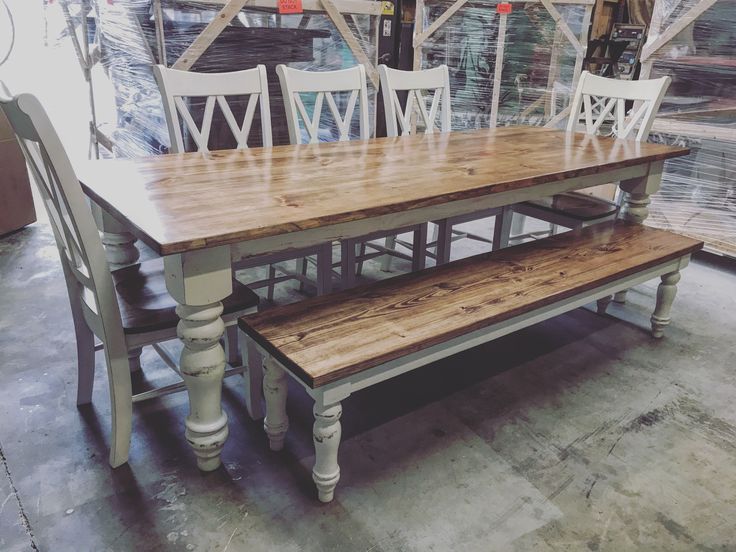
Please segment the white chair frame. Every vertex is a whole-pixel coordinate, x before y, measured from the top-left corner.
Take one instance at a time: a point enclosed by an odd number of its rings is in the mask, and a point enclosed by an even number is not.
[[[338,131],[338,141],[346,141],[350,139],[350,133],[357,103],[359,138],[363,140],[370,138],[368,95],[365,69],[363,65],[357,65],[351,68],[335,71],[305,71],[278,65],[277,70],[283,94],[291,144],[300,144],[305,143],[319,143],[319,126],[325,101],[334,120]],[[365,248],[367,240],[385,237],[388,233],[384,231],[366,236],[344,240],[341,244],[341,280],[343,288],[352,287],[355,283],[357,261],[357,275],[361,272],[363,262],[372,255],[366,255]],[[408,256],[396,251],[382,248],[380,252],[371,256],[377,256],[386,254],[399,256],[412,260],[414,268],[422,268],[424,264],[423,247],[419,255]],[[418,243],[426,241],[426,231],[419,227],[410,227],[390,231],[390,233],[416,231]],[[341,114],[334,96],[338,92],[349,92],[345,113]],[[315,101],[312,116],[308,113],[302,98],[302,94],[315,94]],[[305,137],[301,130],[303,124],[307,136]]]
[[[619,139],[647,140],[661,103],[671,81],[670,77],[637,81],[632,81],[600,77],[584,71],[581,76],[571,104],[571,112],[566,128],[568,132],[582,131],[590,135],[598,135],[605,124],[611,124],[611,134]],[[504,231],[500,244],[505,247],[510,241],[539,234],[523,234],[524,217],[528,216],[537,219],[549,222],[551,226],[549,233],[555,233],[557,225],[569,228],[575,228],[604,221],[616,217],[618,213],[608,216],[584,221],[568,216],[561,212],[555,212],[540,208],[528,203],[512,205],[506,212],[508,220],[504,221]],[[630,112],[626,112],[626,101],[633,101],[634,105]],[[617,204],[622,199],[619,194]]]
[[[273,147],[267,75],[265,65],[259,65],[252,69],[223,73],[200,73],[171,69],[157,64],[153,70],[162,95],[171,144],[171,153],[183,153],[185,149],[181,127],[183,122],[200,152],[207,152],[215,106],[219,106],[237,143],[236,149],[248,148],[247,141],[250,133],[256,108],[260,107],[261,132],[263,147]],[[267,298],[273,300],[275,283],[295,278],[303,284],[314,285],[318,294],[328,292],[331,273],[331,249],[317,247],[287,253],[254,257],[234,264],[236,270],[269,265],[269,277],[264,281],[249,283],[250,288],[268,287]],[[202,126],[198,128],[191,115],[183,98],[206,97]],[[249,96],[243,122],[237,122],[227,101],[227,96],[243,96]],[[306,276],[306,266],[304,258],[309,255],[317,255],[317,283],[312,283]],[[276,277],[276,263],[296,259],[298,269],[292,272],[280,267],[285,276]]]
[[[109,461],[114,468],[127,462],[132,430],[132,403],[164,395],[185,388],[181,383],[133,395],[132,389],[130,356],[136,357],[143,346],[152,345],[166,363],[181,376],[180,369],[159,343],[176,338],[176,325],[160,330],[131,334],[125,334],[114,284],[98,229],[67,154],[48,116],[36,97],[25,93],[10,99],[0,93],[0,106],[10,121],[44,203],[59,252],[67,287],[77,341],[78,371],[77,405],[91,403],[94,379],[95,352],[102,349],[106,358],[111,406],[111,438]],[[239,316],[256,310],[249,308],[222,317],[228,327],[228,360],[233,361],[237,358],[236,323]],[[243,372],[243,367],[228,371],[226,375]],[[95,346],[95,336],[101,340],[101,344]]]
[[[418,71],[406,71],[390,68],[384,65],[379,65],[379,71],[388,136],[392,137],[409,135],[414,131],[420,118],[425,133],[444,132],[451,132],[451,93],[448,67],[443,65],[430,69]],[[459,239],[468,238],[493,244],[492,239],[468,233],[453,230],[454,225],[498,215],[502,210],[496,208],[488,210],[434,222],[434,228],[429,247],[434,249],[434,253],[428,250],[427,254],[434,257],[437,264],[449,262],[451,243]],[[386,240],[386,249],[394,249],[396,242],[407,248],[412,245],[401,241],[397,241],[395,236],[388,236]],[[397,92],[407,92],[406,104],[403,109]],[[390,270],[391,257],[387,256],[383,258],[383,270]],[[427,98],[421,93],[425,91],[434,91],[428,111]],[[500,234],[494,230],[494,236]],[[438,119],[439,130],[436,125]]]

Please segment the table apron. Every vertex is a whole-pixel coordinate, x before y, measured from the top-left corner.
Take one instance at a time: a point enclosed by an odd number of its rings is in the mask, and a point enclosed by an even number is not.
[[[659,163],[645,163],[639,165],[546,183],[509,191],[496,193],[378,216],[262,238],[233,244],[231,248],[232,261],[237,262],[256,256],[292,250],[297,250],[327,242],[359,237],[381,231],[404,227],[509,205],[597,185],[642,178],[659,168]]]

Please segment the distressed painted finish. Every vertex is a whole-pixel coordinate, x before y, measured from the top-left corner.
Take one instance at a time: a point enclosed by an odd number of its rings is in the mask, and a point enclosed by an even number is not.
[[[204,471],[213,471],[220,466],[220,454],[228,435],[227,416],[221,407],[221,395],[226,363],[225,352],[220,342],[225,332],[225,326],[221,316],[223,312],[222,300],[232,294],[232,282],[229,247],[225,246],[164,257],[167,289],[178,304],[176,311],[180,319],[177,328],[177,334],[184,346],[180,358],[180,369],[189,397],[190,412],[185,421],[185,435],[196,456],[199,468]]]
[[[93,161],[80,166],[80,179],[86,192],[101,206],[132,229],[134,234],[162,255],[301,232],[346,223],[355,223],[387,215],[425,210],[432,220],[442,211],[429,213],[430,207],[463,202],[475,203],[480,198],[514,192],[507,203],[609,181],[617,170],[640,167],[687,154],[689,149],[626,141],[533,127],[507,127],[497,129],[255,149],[169,155],[142,159]],[[365,234],[365,229],[356,227],[354,236]]]
[[[677,283],[681,280],[681,275],[679,271],[675,271],[661,276],[661,281],[657,291],[657,301],[654,313],[651,318],[652,334],[655,338],[663,338],[664,330],[670,323],[670,313],[671,307],[677,292]]]
[[[664,262],[688,255],[702,247],[702,242],[640,225],[621,222],[599,224],[538,241],[458,261],[454,263],[328,296],[288,305],[240,319],[241,328],[311,387],[315,388],[513,317],[521,313],[554,303]]]

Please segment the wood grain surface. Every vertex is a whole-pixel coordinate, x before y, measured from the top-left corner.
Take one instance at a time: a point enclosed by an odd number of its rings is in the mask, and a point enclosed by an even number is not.
[[[331,143],[157,156],[143,159],[88,161],[77,168],[85,192],[157,252],[164,255],[278,235],[456,201],[687,155],[689,149],[596,137],[536,127],[507,127],[496,129]]]
[[[443,266],[401,276],[350,290],[276,308],[240,319],[240,327],[309,385],[316,387],[544,306],[688,254],[702,247],[702,242],[667,232],[625,222],[606,222],[541,240],[464,259]]]

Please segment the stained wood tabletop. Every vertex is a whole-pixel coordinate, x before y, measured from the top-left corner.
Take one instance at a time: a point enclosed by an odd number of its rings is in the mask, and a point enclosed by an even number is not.
[[[591,136],[537,127],[506,127],[495,129],[355,141],[167,155],[131,160],[105,160],[85,162],[76,169],[85,192],[100,206],[126,225],[160,255],[165,255],[268,237],[503,192],[687,155],[689,149]]]
[[[344,291],[282,306],[241,318],[239,322],[241,328],[310,386],[317,387],[431,346],[551,304],[686,255],[702,248],[704,242],[642,225],[618,221],[601,223],[541,240],[503,249]]]

